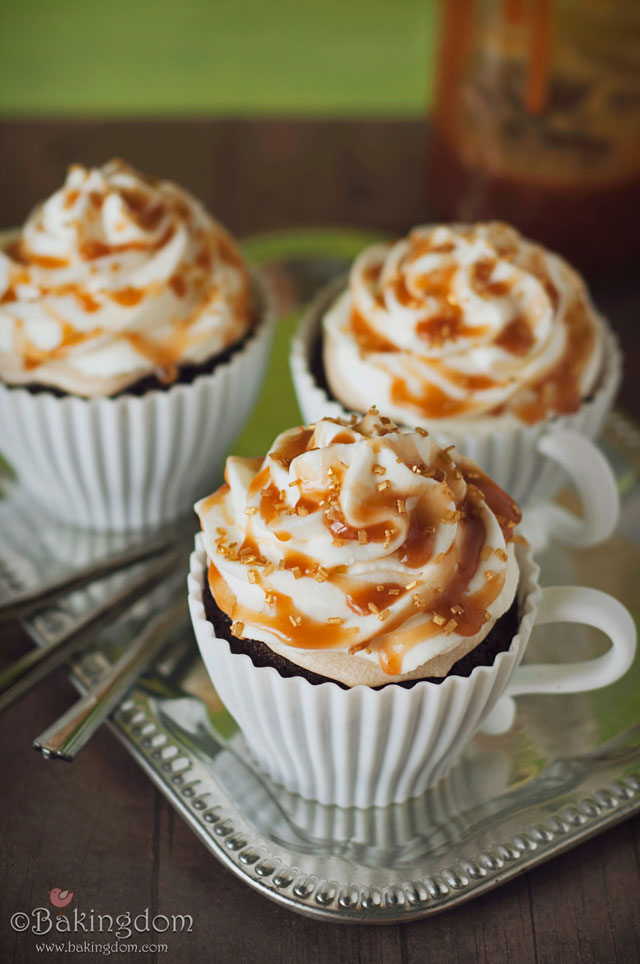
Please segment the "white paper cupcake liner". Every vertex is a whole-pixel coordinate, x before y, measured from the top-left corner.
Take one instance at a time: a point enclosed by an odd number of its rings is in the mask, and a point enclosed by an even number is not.
[[[409,689],[391,684],[377,691],[360,685],[346,690],[330,682],[314,685],[301,677],[282,678],[274,667],[255,667],[248,655],[232,653],[228,642],[215,636],[213,625],[206,618],[202,597],[207,565],[202,537],[198,536],[192,557],[188,585],[190,613],[202,657],[219,697],[240,726],[254,759],[277,783],[305,798],[343,807],[385,806],[415,797],[441,778],[494,707],[522,658],[535,618],[540,592],[537,581],[538,569],[527,547],[517,547],[521,574],[519,593],[520,625],[509,649],[499,654],[491,667],[476,667],[469,677],[449,676],[440,685],[421,681]]]
[[[606,417],[613,405],[621,379],[622,361],[617,341],[610,329],[606,328],[603,370],[596,390],[576,413],[556,416],[534,425],[497,425],[491,433],[470,430],[456,431],[447,425],[446,434],[438,431],[434,424],[430,429],[436,441],[445,445],[453,443],[460,452],[476,462],[521,505],[544,502],[551,498],[566,481],[566,475],[558,465],[539,451],[538,442],[546,434],[556,429],[571,430],[594,441],[601,432]],[[319,332],[322,318],[346,284],[342,277],[322,290],[302,317],[291,347],[290,364],[297,399],[305,421],[311,424],[324,416],[343,417],[350,413],[318,384],[311,369],[311,357]]]
[[[151,390],[140,396],[124,394],[115,398],[83,398],[70,395],[59,397],[45,390],[33,393],[24,388],[0,384],[0,450],[17,474],[21,486],[46,513],[67,523],[99,530],[141,529],[169,522],[190,511],[195,501],[213,489],[221,462],[234,436],[240,431],[253,406],[264,376],[273,330],[273,320],[266,292],[256,285],[262,303],[261,320],[244,345],[210,373],[199,376],[191,383],[177,383],[165,390]]]

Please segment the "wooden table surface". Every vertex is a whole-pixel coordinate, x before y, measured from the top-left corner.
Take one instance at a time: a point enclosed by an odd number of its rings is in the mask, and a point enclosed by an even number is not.
[[[47,764],[30,749],[30,739],[64,711],[76,695],[61,670],[3,716],[0,726],[1,777],[0,960],[24,964],[76,960],[68,950],[37,951],[36,944],[82,940],[82,934],[37,936],[15,932],[9,924],[13,913],[49,906],[48,891],[55,887],[75,891],[77,905],[101,914],[141,913],[190,914],[195,922],[191,934],[135,935],[137,945],[154,940],[167,942],[168,951],[119,955],[118,959],[145,961],[320,964],[450,962],[600,964],[640,961],[640,818],[630,820],[458,909],[419,922],[383,927],[326,924],[305,919],[267,901],[225,870],[194,836],[110,733],[103,729],[72,766]],[[77,160],[93,164],[119,154],[144,170],[174,178],[197,193],[238,236],[293,225],[341,224],[401,231],[428,216],[424,176],[425,126],[414,122],[185,121],[181,122],[46,122],[6,122],[0,128],[0,227],[20,223],[34,203],[60,185],[67,164]],[[618,330],[628,360],[640,358],[637,284],[597,289],[596,297]],[[639,379],[626,378],[621,397],[622,406],[640,420]],[[27,648],[23,635],[15,628],[3,631],[5,659]],[[77,954],[77,959],[103,960],[95,948]],[[101,942],[107,935],[87,934],[85,940]]]

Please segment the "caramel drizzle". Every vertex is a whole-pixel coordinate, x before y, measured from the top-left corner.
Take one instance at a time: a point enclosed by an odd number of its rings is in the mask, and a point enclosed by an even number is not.
[[[151,339],[138,332],[120,332],[117,336],[126,339],[136,351],[151,362],[161,378],[168,383],[178,376],[177,363],[194,343],[207,337],[206,331],[195,337],[190,330],[219,292],[211,286],[195,310],[177,325],[169,336],[162,339]],[[97,327],[89,331],[79,331],[63,319],[58,318],[61,329],[60,343],[52,349],[40,349],[25,335],[23,321],[15,319],[14,350],[22,359],[25,370],[32,370],[44,364],[65,358],[73,348],[106,333],[105,329]],[[98,241],[84,241],[79,245],[80,257],[90,260],[129,250],[156,250],[168,242],[176,230],[171,225],[158,241],[152,244],[134,242],[118,245],[107,245]],[[74,297],[85,312],[92,313],[99,311],[104,304],[77,282],[55,285],[37,285],[42,297]],[[17,265],[55,270],[69,266],[69,260],[40,256],[28,250],[21,238],[4,247],[4,253]],[[127,202],[135,219],[143,228],[154,229],[167,211],[158,204],[148,209],[144,205],[142,192],[125,192]],[[106,290],[100,293],[123,307],[135,307],[149,294],[157,289],[157,283],[143,288],[126,287],[119,290]],[[241,255],[230,237],[222,232],[215,240],[220,257],[226,262],[244,270]],[[235,297],[235,310],[240,318],[250,317],[248,274],[244,272],[244,284]],[[19,271],[0,300],[0,305],[18,301],[15,285],[32,283],[28,272]],[[184,298],[188,290],[184,274],[177,273],[168,281],[176,297]],[[196,262],[201,270],[211,271],[211,241],[200,249]],[[70,207],[75,201],[74,192],[68,192],[65,202]],[[92,199],[94,206],[99,206],[98,199]]]
[[[430,252],[450,252],[453,243],[434,244],[431,239],[415,235],[410,238],[412,246],[395,277],[381,284],[381,265],[369,266],[363,273],[379,307],[385,306],[385,285],[391,289],[400,304],[419,309],[425,296],[436,299],[441,307],[439,312],[416,322],[416,333],[430,346],[438,346],[467,337],[479,340],[486,339],[490,332],[486,326],[472,326],[465,322],[464,314],[451,289],[457,268],[455,264],[432,271],[413,280],[422,293],[419,299],[409,289],[402,268]],[[568,414],[577,410],[582,402],[580,387],[581,376],[595,345],[595,330],[590,320],[588,306],[580,296],[565,311],[563,321],[568,330],[567,344],[562,358],[546,375],[522,389],[527,398],[519,401],[519,390],[506,402],[490,410],[488,414],[499,415],[509,408],[525,423],[540,421],[551,413]],[[395,405],[412,409],[427,418],[439,419],[463,416],[475,412],[474,393],[505,386],[507,382],[487,375],[468,375],[451,368],[440,359],[421,355],[420,361],[465,392],[458,398],[433,383],[427,382],[416,391],[403,376],[391,374],[390,397]],[[535,347],[535,337],[530,322],[519,314],[495,336],[492,343],[515,357],[526,358]],[[354,306],[350,314],[350,329],[363,353],[389,353],[402,351],[397,345],[374,329],[364,314]],[[508,295],[513,284],[509,281],[492,279],[497,262],[495,258],[486,258],[473,265],[471,284],[476,293],[485,298],[502,298]],[[534,252],[527,267],[544,287],[555,314],[561,300],[558,291],[549,277],[542,257]],[[514,244],[497,246],[499,256],[513,263],[519,251]]]
[[[456,466],[446,450],[438,453],[435,469],[416,464],[413,469],[439,483],[428,499],[419,499],[407,520],[406,497],[382,486],[364,505],[357,527],[348,525],[336,513],[335,504],[324,511],[324,524],[340,539],[388,543],[390,531],[396,536],[399,519],[407,526],[407,534],[396,556],[406,566],[421,571],[431,558],[438,522],[459,522],[456,539],[442,560],[443,582],[426,596],[416,593],[412,602],[426,614],[417,629],[403,629],[407,611],[389,611],[397,601],[419,585],[419,578],[404,584],[395,581],[370,584],[349,576],[344,565],[323,570],[311,556],[283,547],[281,567],[291,572],[295,578],[310,577],[320,582],[331,581],[343,591],[349,609],[360,615],[376,615],[385,625],[386,632],[377,638],[380,667],[391,676],[400,673],[405,654],[415,645],[444,631],[466,637],[478,633],[487,617],[488,607],[495,601],[504,583],[504,575],[486,571],[487,583],[470,595],[467,589],[488,549],[506,562],[504,551],[489,548],[480,506],[485,501],[500,524],[506,543],[512,539],[521,514],[517,504],[482,471],[467,463]],[[243,544],[227,546],[222,535],[217,543],[219,552],[250,567],[249,581],[260,584],[268,601],[268,613],[254,612],[238,603],[213,563],[209,573],[212,591],[219,605],[237,623],[252,623],[273,633],[280,641],[301,649],[330,649],[351,644],[350,653],[369,646],[375,638],[356,644],[352,641],[357,629],[347,630],[341,622],[322,623],[296,612],[293,598],[273,590],[269,577],[274,568],[261,554],[248,516]],[[249,501],[256,511],[268,526],[281,514],[294,512],[270,478],[270,466],[257,459],[248,461],[257,469],[249,488]],[[309,448],[313,440],[313,429],[303,429],[284,440],[271,456],[286,465]],[[307,492],[298,500],[309,512],[321,510],[332,494],[331,490]],[[449,520],[443,517],[443,508],[451,501],[454,479],[466,482],[466,493]],[[223,504],[229,488],[228,482],[203,503],[202,513]],[[342,481],[337,470],[333,470],[330,483],[339,487]],[[381,466],[374,466],[378,479],[384,472]],[[380,512],[385,514],[384,521],[378,521]]]

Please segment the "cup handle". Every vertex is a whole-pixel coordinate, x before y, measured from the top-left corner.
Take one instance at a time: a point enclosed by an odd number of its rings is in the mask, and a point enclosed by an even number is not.
[[[533,543],[543,542],[542,533],[547,533],[556,540],[569,545],[581,547],[593,546],[608,539],[615,529],[619,518],[620,506],[616,480],[608,461],[591,440],[571,430],[558,429],[541,436],[537,443],[538,450],[561,466],[569,476],[578,494],[583,509],[580,516],[552,502],[546,505],[532,507],[529,513],[525,510],[524,529],[527,534],[531,533]]]
[[[534,693],[557,694],[584,692],[604,687],[620,678],[632,664],[636,649],[636,628],[630,613],[622,604],[609,595],[593,588],[581,587],[549,587],[543,589],[534,626],[560,622],[571,622],[591,626],[601,630],[610,638],[611,646],[604,654],[589,660],[563,664],[538,664],[518,666],[502,696],[483,724],[482,731],[493,734],[502,733],[509,729],[515,716],[514,696]]]

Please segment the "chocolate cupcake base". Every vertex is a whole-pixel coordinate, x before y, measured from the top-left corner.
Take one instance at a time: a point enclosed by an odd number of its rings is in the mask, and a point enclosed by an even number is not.
[[[283,678],[300,676],[313,685],[331,682],[343,689],[350,689],[345,684],[301,667],[280,654],[273,651],[263,642],[246,638],[240,639],[231,634],[231,619],[217,605],[211,593],[208,582],[205,578],[203,588],[203,601],[206,617],[213,626],[216,636],[227,641],[233,653],[248,655],[255,667],[273,666]],[[445,677],[426,677],[372,688],[381,689],[389,685],[396,685],[410,689],[419,682],[441,683],[449,676],[468,677],[477,666],[491,666],[499,653],[507,650],[518,630],[519,622],[519,605],[516,597],[509,610],[498,619],[492,629],[482,642],[453,665]]]

